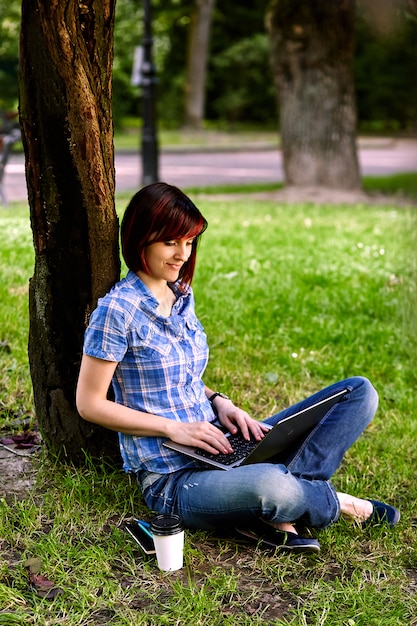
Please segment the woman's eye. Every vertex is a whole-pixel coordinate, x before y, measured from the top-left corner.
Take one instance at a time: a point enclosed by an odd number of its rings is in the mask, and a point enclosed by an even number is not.
[[[174,240],[169,240],[171,241],[166,241],[163,243],[167,246],[174,246],[181,242]],[[186,245],[188,246],[192,246],[195,240],[194,239],[186,241]]]

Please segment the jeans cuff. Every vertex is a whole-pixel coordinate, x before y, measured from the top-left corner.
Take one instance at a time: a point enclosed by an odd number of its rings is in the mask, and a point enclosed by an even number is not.
[[[340,503],[335,489],[331,482],[326,481],[329,491],[329,503],[331,510],[333,513],[328,525],[329,526],[339,520],[340,514]]]

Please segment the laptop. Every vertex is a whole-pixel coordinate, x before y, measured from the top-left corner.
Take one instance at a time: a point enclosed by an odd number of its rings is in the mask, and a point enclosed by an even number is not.
[[[334,405],[344,397],[348,390],[344,389],[331,396],[293,414],[281,420],[274,426],[270,426],[264,437],[261,441],[251,440],[247,442],[239,432],[233,435],[221,426],[219,422],[212,423],[221,429],[229,439],[234,452],[227,454],[213,454],[192,446],[187,446],[168,440],[162,444],[172,450],[182,453],[211,467],[225,470],[229,470],[239,466],[262,462],[288,449],[299,439],[308,433],[315,427]]]

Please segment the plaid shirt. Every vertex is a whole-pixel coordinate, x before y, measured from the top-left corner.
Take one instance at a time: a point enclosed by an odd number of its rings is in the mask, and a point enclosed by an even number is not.
[[[193,294],[191,288],[184,295],[174,286],[177,299],[170,317],[162,317],[157,312],[158,302],[151,292],[133,272],[129,271],[126,278],[117,283],[107,295],[101,299],[91,317],[84,339],[84,353],[95,358],[118,363],[112,382],[116,402],[137,410],[179,421],[191,422],[215,419],[212,408],[205,394],[202,376],[208,361],[208,348],[205,333],[195,314]],[[132,436],[118,433],[124,469],[130,471],[144,470],[164,474],[188,467],[195,467],[195,462],[162,446],[164,438]]]

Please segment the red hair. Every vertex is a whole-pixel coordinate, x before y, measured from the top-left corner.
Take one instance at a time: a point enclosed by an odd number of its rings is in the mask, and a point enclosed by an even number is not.
[[[145,258],[146,247],[151,243],[185,238],[190,239],[194,238],[191,255],[181,269],[179,276],[183,288],[191,284],[195,269],[197,246],[200,235],[207,229],[207,222],[195,205],[179,188],[161,182],[147,185],[133,196],[124,214],[121,225],[121,234],[122,254],[127,266],[136,273],[140,271],[150,273]]]

